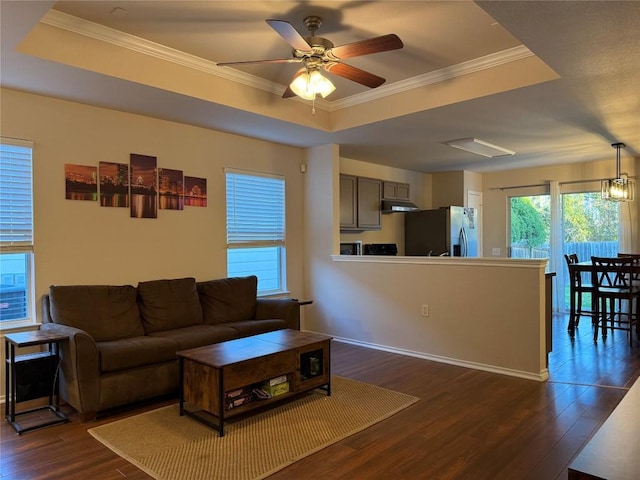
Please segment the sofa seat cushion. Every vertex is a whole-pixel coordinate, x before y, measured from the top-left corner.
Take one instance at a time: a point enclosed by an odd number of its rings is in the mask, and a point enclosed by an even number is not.
[[[54,323],[65,325],[83,330],[93,337],[96,342],[114,340],[144,335],[136,298],[136,289],[132,286],[82,285],[76,286],[51,286],[49,290],[50,314]]]
[[[141,316],[144,329],[147,334],[155,332],[167,330],[194,325],[202,324],[202,311],[194,278],[184,278],[180,279],[158,280],[138,283],[138,294]]]
[[[280,319],[265,319],[261,320],[250,320],[231,322],[220,325],[221,326],[229,327],[235,329],[238,333],[240,337],[242,337],[264,333],[288,328],[287,322]]]
[[[184,350],[238,338],[239,334],[235,329],[223,326],[201,325],[194,325],[150,334],[150,336],[170,339],[178,344],[178,350]]]
[[[176,353],[178,349],[177,343],[171,339],[147,336],[141,336],[130,338],[96,343],[99,352],[100,360],[100,368],[102,373],[112,372],[135,368],[142,366],[155,364],[177,359]]]
[[[256,310],[257,296],[257,277],[252,275],[247,277],[233,277],[202,282],[198,282],[197,286],[203,313],[203,322],[210,325],[254,319]]]

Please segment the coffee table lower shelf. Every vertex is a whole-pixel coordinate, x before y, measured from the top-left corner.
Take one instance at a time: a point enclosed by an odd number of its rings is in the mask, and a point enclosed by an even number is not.
[[[187,402],[180,402],[180,416],[187,416],[219,432],[220,437],[224,436],[224,422],[231,418],[245,414],[254,410],[264,409],[274,405],[278,405],[289,399],[293,401],[297,397],[314,390],[323,390],[327,396],[331,396],[331,385],[328,383],[313,389],[297,392],[279,395],[270,399],[261,400],[257,400],[245,406],[229,410],[224,409],[216,415],[201,409],[193,411],[187,408]]]
[[[313,390],[320,389],[331,395],[330,368],[330,336],[287,329],[178,352],[180,379],[180,416],[186,415],[218,431],[223,437],[225,420],[257,409],[261,409]],[[226,393],[242,389],[251,392],[252,388],[270,380],[285,375],[289,391],[269,398],[255,400],[229,409]]]

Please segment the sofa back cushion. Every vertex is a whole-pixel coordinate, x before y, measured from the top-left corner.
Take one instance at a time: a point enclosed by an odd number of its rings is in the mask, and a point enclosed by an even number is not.
[[[252,275],[247,277],[235,277],[198,282],[198,290],[202,307],[205,324],[216,324],[251,319],[255,318],[257,298],[257,277]]]
[[[146,333],[151,333],[189,326],[198,324],[202,324],[203,315],[197,291],[195,278],[184,278],[180,279],[157,280],[138,283],[138,297],[143,326]]]
[[[123,339],[143,335],[144,333],[136,300],[136,289],[132,286],[81,285],[77,286],[51,286],[49,290],[50,308],[50,314],[53,322],[81,329],[87,332],[97,341],[105,341]]]

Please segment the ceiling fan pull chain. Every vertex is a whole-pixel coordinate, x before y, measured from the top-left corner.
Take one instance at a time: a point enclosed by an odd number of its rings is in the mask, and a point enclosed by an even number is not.
[[[315,95],[312,101],[312,115],[315,115],[316,111],[315,110]]]

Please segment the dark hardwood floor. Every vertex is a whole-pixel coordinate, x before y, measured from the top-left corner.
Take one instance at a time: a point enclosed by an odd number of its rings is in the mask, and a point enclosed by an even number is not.
[[[574,340],[568,339],[565,316],[557,316],[554,321],[554,350],[550,357],[550,382],[538,382],[468,369],[334,342],[332,349],[332,373],[418,396],[421,401],[392,417],[295,463],[269,478],[274,480],[381,479],[519,479],[543,480],[567,479],[567,465],[617,405],[640,372],[640,346],[629,347],[623,331],[593,345],[591,326],[583,319]],[[7,422],[2,422],[0,433],[0,478],[15,480],[54,479],[146,479],[150,477],[100,444],[87,433],[88,428],[174,402],[173,398],[129,408],[84,425],[71,411],[71,423],[16,435]]]

